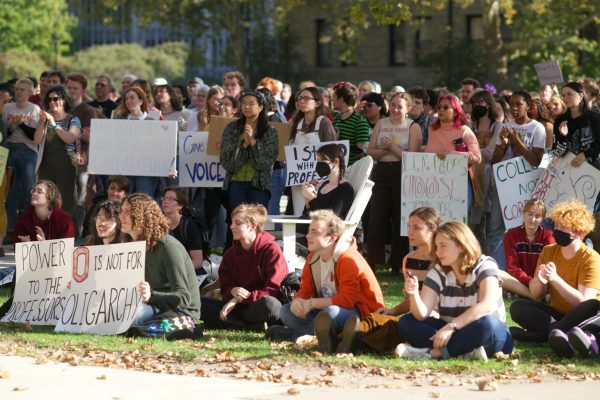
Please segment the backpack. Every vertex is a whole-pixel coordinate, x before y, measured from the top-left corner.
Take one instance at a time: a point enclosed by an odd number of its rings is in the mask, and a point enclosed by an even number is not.
[[[166,310],[154,316],[140,325],[131,327],[126,331],[125,336],[130,337],[135,337],[156,338],[168,340],[193,339],[196,340],[203,337],[203,330],[198,326],[196,326],[195,320],[185,312],[177,310]]]
[[[207,260],[210,253],[210,235],[208,227],[205,220],[202,216],[199,211],[194,208],[190,206],[188,206],[182,209],[182,216],[187,217],[182,219],[181,232],[182,238],[184,242],[188,242],[187,231],[187,225],[190,220],[194,222],[200,231],[202,236],[203,245],[202,249],[203,253],[203,259]]]
[[[290,303],[294,300],[295,295],[300,288],[301,280],[301,276],[299,272],[294,271],[287,274],[280,284],[280,294],[279,299],[283,305],[284,304]]]

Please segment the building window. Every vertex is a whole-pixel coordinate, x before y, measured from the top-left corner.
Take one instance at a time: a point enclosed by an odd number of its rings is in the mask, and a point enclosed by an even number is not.
[[[332,30],[331,23],[323,19],[316,20],[317,25],[316,46],[317,55],[316,59],[317,63],[317,67],[331,67],[333,57],[332,53],[333,49],[333,34]]]
[[[415,59],[420,62],[427,61],[427,57],[429,56],[433,49],[433,30],[432,21],[431,17],[417,17],[419,23],[419,27],[415,33]]]
[[[406,30],[404,25],[400,26],[391,25],[389,28],[390,40],[390,65],[393,66],[406,65],[406,49],[405,30]]]
[[[481,15],[473,15],[471,16],[467,16],[467,36],[470,41],[479,41],[484,40],[485,35],[484,34],[483,24],[483,20]]]

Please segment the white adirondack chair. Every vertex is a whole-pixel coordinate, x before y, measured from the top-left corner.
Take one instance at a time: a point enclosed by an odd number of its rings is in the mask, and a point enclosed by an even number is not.
[[[368,179],[373,167],[373,160],[370,156],[366,156],[348,168],[345,178],[353,187],[355,195],[354,200],[344,221],[347,227],[342,237],[352,236],[370,199],[374,182]],[[268,217],[269,223],[277,223],[282,225],[283,252],[289,268],[290,272],[296,269],[302,269],[303,265],[295,254],[296,244],[296,224],[310,224],[310,219],[300,219],[295,216],[278,216],[272,215]],[[301,204],[305,204],[303,198]]]

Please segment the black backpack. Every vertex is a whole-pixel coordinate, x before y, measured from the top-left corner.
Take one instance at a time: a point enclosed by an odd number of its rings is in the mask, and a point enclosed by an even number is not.
[[[280,294],[279,298],[282,304],[286,304],[292,302],[297,292],[300,288],[301,280],[301,274],[295,271],[287,274],[281,283],[280,288]]]
[[[202,216],[199,211],[194,208],[190,206],[188,206],[182,209],[182,216],[187,217],[182,219],[181,232],[182,238],[184,242],[188,242],[187,233],[187,224],[190,220],[194,222],[200,231],[202,236],[203,246],[202,250],[203,252],[203,257],[206,261],[210,253],[210,233],[207,225],[205,220]]]

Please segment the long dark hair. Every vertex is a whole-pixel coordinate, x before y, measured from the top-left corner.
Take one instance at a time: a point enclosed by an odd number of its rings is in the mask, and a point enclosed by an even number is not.
[[[90,234],[86,237],[85,242],[86,245],[100,245],[104,244],[102,239],[99,238],[96,226],[96,220],[101,210],[103,210],[108,217],[116,220],[115,237],[111,243],[120,243],[128,241],[128,236],[121,232],[121,225],[119,217],[120,211],[120,203],[107,200],[105,200],[97,204],[92,213],[90,220]]]
[[[589,110],[587,104],[587,100],[585,94],[583,85],[578,82],[573,81],[565,84],[563,87],[568,87],[573,90],[579,94],[583,95],[583,97],[579,105],[580,110],[583,115],[585,115]],[[567,106],[565,113],[566,115],[570,117],[571,115],[570,109]]]
[[[317,150],[317,154],[323,157],[328,160],[333,161],[337,159],[339,163],[340,179],[344,176],[346,169],[345,162],[344,147],[336,143],[330,143],[322,146]]]
[[[488,108],[487,116],[492,122],[498,120],[498,115],[496,109],[496,102],[494,98],[490,92],[486,90],[481,90],[476,92],[471,96],[470,101],[471,105],[475,105],[479,100],[483,100],[487,104]],[[473,120],[477,120],[472,116],[471,116]]]
[[[158,89],[162,88],[166,89],[170,97],[170,104],[174,111],[182,111],[183,107],[182,101],[181,100],[176,94],[172,86],[168,85],[159,85],[154,88],[154,94],[156,98],[156,93]],[[156,101],[156,105],[160,110],[161,106],[158,102],[157,102]]]
[[[239,104],[240,110],[242,107],[243,98],[249,96],[255,97],[259,105],[263,107],[258,116],[256,132],[255,136],[258,140],[263,136],[270,126],[268,120],[268,105],[265,98],[263,94],[257,91],[250,91],[246,92],[243,92],[240,97]],[[246,122],[246,118],[242,111],[241,116],[237,121],[238,130],[241,135],[243,133]]]
[[[323,108],[324,110],[323,103],[321,94],[318,88],[314,87],[308,87],[298,92],[298,97],[303,91],[308,91],[312,96],[318,104],[315,110],[315,118],[312,122],[307,128],[307,131],[310,132],[314,130],[316,123],[318,117],[324,115]],[[290,141],[294,141],[297,133],[297,126],[304,117],[304,113],[299,110],[297,110],[291,122]],[[296,101],[297,99],[293,100]],[[289,100],[292,101],[292,99]]]
[[[47,91],[44,98],[44,105],[46,110],[49,110],[50,99],[49,96],[52,92],[56,94],[63,100],[63,104],[64,112],[68,114],[71,112],[73,104],[73,100],[66,90],[63,85],[58,85],[50,88]]]

